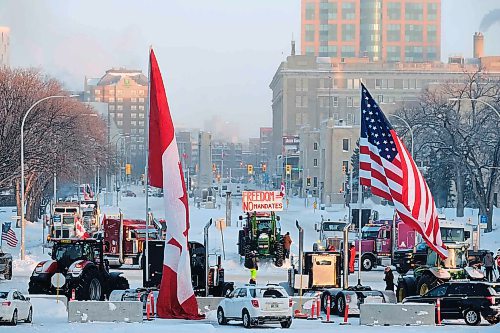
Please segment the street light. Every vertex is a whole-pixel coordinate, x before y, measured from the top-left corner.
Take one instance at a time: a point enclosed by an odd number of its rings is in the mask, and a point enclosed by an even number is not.
[[[120,194],[119,196],[119,191],[118,184],[119,186],[118,179],[119,179],[121,184],[122,179],[121,168],[120,162],[119,164],[118,161],[118,143],[122,140],[126,138],[129,138],[129,135],[120,135],[117,139],[115,143],[115,149],[117,158],[118,170],[118,175],[115,175],[115,186],[117,194],[117,205],[119,208],[119,200]],[[123,158],[123,154],[122,157]],[[123,163],[123,159],[122,160]]]
[[[44,101],[49,99],[64,98],[78,97],[79,95],[53,95],[42,98],[37,101],[32,105],[30,107],[24,115],[22,120],[20,133],[21,137],[21,208],[20,216],[21,220],[21,260],[25,260],[25,220],[24,216],[25,194],[24,167],[24,127],[26,119],[29,114],[35,106]]]
[[[466,100],[479,102],[484,104],[491,108],[498,116],[500,119],[500,112],[493,106],[489,103],[483,100],[475,98],[459,97],[461,98],[450,98],[447,100],[452,101],[457,101]]]

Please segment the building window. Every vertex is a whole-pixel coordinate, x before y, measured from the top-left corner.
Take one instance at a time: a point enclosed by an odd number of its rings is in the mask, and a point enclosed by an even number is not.
[[[316,167],[318,166],[318,159],[314,158],[316,159],[313,159],[313,166]]]
[[[430,21],[434,21],[437,19],[438,9],[438,3],[428,3],[427,6],[427,19]]]
[[[142,128],[138,129],[139,134],[144,134],[144,130],[145,129]]]
[[[410,62],[422,62],[423,60],[423,48],[420,46],[406,46],[405,49],[405,59]]]
[[[405,29],[405,40],[408,42],[422,42],[423,40],[423,25],[406,24]]]
[[[304,78],[300,78],[296,79],[296,91],[302,91],[307,92],[308,90],[308,79]]]
[[[339,102],[339,98],[336,96],[334,96],[333,99],[333,107],[338,107],[339,103],[337,102]]]
[[[355,38],[356,26],[353,24],[343,24],[342,27],[342,41],[353,41]]]
[[[115,106],[113,105],[109,105],[109,110],[115,110]]]
[[[131,113],[131,119],[136,119],[137,118],[137,114],[135,113]]]
[[[120,95],[124,92],[121,90],[116,90],[116,94],[119,95]]]
[[[347,79],[347,88],[350,89],[359,89],[360,87],[360,80],[358,79]]]
[[[144,137],[138,137],[137,140],[137,142],[144,142]]]
[[[307,96],[296,96],[296,107],[308,107],[308,100]]]
[[[131,105],[131,110],[137,110],[137,106],[135,105]]]
[[[123,118],[123,113],[116,113],[116,118]]]
[[[94,93],[96,95],[100,95],[101,93],[101,91],[99,90],[95,90]]]
[[[115,98],[114,97],[110,97],[109,96],[108,101],[112,103],[113,102],[115,102]]]
[[[342,5],[342,19],[347,20],[354,20],[356,15],[356,10],[355,3],[353,2],[343,2]]]
[[[408,3],[408,1],[405,5],[405,19],[408,20],[422,21],[423,19],[423,4],[421,3]]]
[[[119,125],[120,127],[123,126],[123,121],[121,120],[119,120],[116,122],[118,127]]]
[[[401,18],[401,3],[399,2],[389,2],[387,6],[387,14],[390,20],[400,20]]]
[[[305,40],[311,42],[313,42],[315,39],[315,30],[314,25],[308,24],[307,23],[305,27],[306,33]]]
[[[398,46],[387,46],[387,60],[390,62],[400,62],[401,60],[401,48]]]
[[[337,25],[335,24],[329,24],[328,27],[328,40],[331,41],[337,41]]]
[[[343,152],[348,152],[349,150],[349,139],[344,138],[342,141],[342,148]]]
[[[135,144],[131,144],[130,147],[131,150],[136,150],[136,145]]]
[[[355,115],[352,113],[347,113],[347,123],[350,124],[355,124]]]
[[[117,105],[117,110],[123,110],[123,105]]]
[[[389,24],[387,28],[387,41],[392,42],[396,42],[400,41],[401,38],[400,34],[401,26],[400,24]]]
[[[384,96],[382,95],[378,95],[377,98],[377,102],[379,103],[383,103],[384,101]]]
[[[315,142],[314,141],[313,146],[314,151],[317,151],[318,149],[318,144],[319,143]]]
[[[137,129],[133,128],[131,130],[131,134],[136,134],[137,133]]]
[[[131,102],[135,103],[136,101],[137,103],[137,98],[136,97],[132,97],[131,100]]]
[[[138,99],[139,103],[144,103],[145,99],[141,97],[141,98]]]
[[[436,42],[437,40],[437,27],[434,25],[428,25],[427,28],[427,41],[430,42]]]
[[[321,2],[320,5],[320,20],[333,20],[337,19],[337,5],[338,4],[334,3]]]
[[[139,110],[144,110],[144,105],[140,105],[138,106]]]
[[[307,3],[306,6],[306,20],[314,20],[315,18],[315,3]]]
[[[137,124],[137,122],[135,121],[131,121],[131,126],[136,126]]]
[[[313,46],[306,46],[306,55],[313,55],[315,54],[315,50]]]
[[[353,107],[353,97],[347,97],[347,107]]]
[[[349,161],[344,160],[343,162],[342,160],[342,169],[345,170],[346,173],[350,172],[349,171]]]
[[[328,25],[326,24],[322,24],[321,26],[320,24],[319,35],[319,40],[322,41],[328,41]]]
[[[100,97],[96,97],[94,98],[95,102],[100,102],[101,100],[101,98]]]
[[[355,47],[350,45],[343,45],[341,51],[341,57],[347,57],[345,58],[351,57],[355,57]]]
[[[139,113],[139,117],[140,119],[144,119],[145,117],[144,113]]]
[[[144,146],[145,145],[142,144],[138,145],[138,150],[142,151],[143,149],[144,151]]]
[[[438,59],[437,48],[433,46],[429,46],[428,48],[427,46],[427,60],[430,61],[437,61]]]
[[[143,96],[145,94],[145,90],[139,90],[138,92],[140,96]]]

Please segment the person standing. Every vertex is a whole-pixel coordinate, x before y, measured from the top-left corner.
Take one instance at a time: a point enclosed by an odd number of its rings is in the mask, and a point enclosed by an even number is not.
[[[497,271],[499,275],[497,281],[500,282],[500,249],[498,249],[496,254],[495,258],[497,269]]]
[[[349,254],[348,258],[349,264],[349,274],[354,273],[354,265],[356,257],[356,251],[355,244],[353,243],[351,243],[349,250]]]
[[[251,255],[249,264],[250,274],[251,275],[250,280],[250,284],[256,284],[258,267],[258,259],[257,254],[254,250]]]
[[[387,290],[394,291],[394,286],[395,288],[394,281],[394,276],[392,270],[390,266],[386,266],[384,270],[384,274],[385,274],[384,280],[386,284],[385,290]]]
[[[283,242],[285,258],[288,259],[289,259],[290,254],[290,250],[292,242],[292,240],[290,236],[289,232],[287,232],[284,237]]]
[[[493,268],[494,262],[493,253],[491,252],[487,252],[484,257],[483,259],[483,263],[485,267],[486,275],[486,279],[490,282],[494,281],[493,280],[493,272],[494,266]]]

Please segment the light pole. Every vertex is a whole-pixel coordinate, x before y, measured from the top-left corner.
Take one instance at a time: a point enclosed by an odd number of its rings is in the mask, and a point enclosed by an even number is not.
[[[24,127],[26,119],[30,112],[40,103],[46,100],[59,98],[78,97],[78,95],[68,95],[70,96],[62,95],[52,95],[40,99],[33,104],[29,108],[24,115],[22,120],[20,133],[21,139],[21,208],[20,214],[21,222],[21,260],[25,260],[25,220],[24,216],[25,196],[24,166]]]
[[[487,102],[483,100],[475,98],[459,97],[461,98],[450,98],[447,100],[452,101],[457,101],[466,100],[479,102],[484,104],[491,108],[497,115],[500,119],[500,111],[497,110],[494,106]]]
[[[117,158],[118,170],[118,175],[115,175],[115,186],[117,194],[117,207],[119,207],[119,199],[120,195],[119,190],[119,185],[121,186],[122,179],[121,168],[122,168],[121,163],[118,163],[118,143],[122,140],[128,137],[127,135],[122,136],[121,134],[116,141],[115,144],[115,149]],[[124,142],[121,143],[124,144]]]
[[[401,117],[393,114],[388,114],[389,117],[393,117],[398,119],[403,122],[408,129],[411,137],[411,148],[410,154],[411,152],[411,156],[413,159],[414,141],[414,136],[412,128],[408,123],[408,122]]]

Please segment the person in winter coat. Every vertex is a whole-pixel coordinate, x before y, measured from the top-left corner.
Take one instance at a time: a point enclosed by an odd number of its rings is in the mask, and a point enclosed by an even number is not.
[[[250,273],[251,277],[250,278],[251,284],[256,284],[258,267],[258,257],[256,252],[254,251],[253,251],[251,256],[249,265]]]
[[[499,273],[499,281],[500,279],[500,249],[498,249],[495,257],[496,264],[497,268],[497,272]]]
[[[349,267],[349,274],[354,273],[354,266],[356,255],[356,249],[354,244],[353,242],[350,246],[348,255]]]
[[[384,272],[385,275],[384,280],[386,284],[385,290],[395,291],[394,290],[395,285],[394,282],[394,276],[392,270],[390,266],[386,266],[388,267],[385,267]]]
[[[483,263],[485,268],[486,273],[486,277],[489,282],[493,282],[493,276],[494,262],[493,253],[491,252],[487,252],[483,259]]]
[[[287,258],[288,259],[290,255],[290,250],[292,242],[292,240],[290,236],[289,232],[287,232],[284,237],[283,242],[285,258]]]

